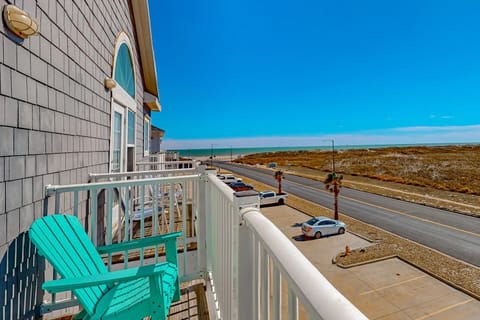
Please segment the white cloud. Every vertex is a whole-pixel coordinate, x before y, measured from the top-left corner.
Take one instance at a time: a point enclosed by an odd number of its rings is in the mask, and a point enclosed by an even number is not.
[[[394,144],[449,143],[480,143],[480,123],[479,125],[459,126],[423,126],[395,128],[364,132],[311,136],[248,137],[242,138],[208,139],[188,140],[170,139],[166,138],[162,144],[162,149],[204,149],[209,148],[213,145],[214,148],[228,148],[231,146],[235,148],[248,147],[276,147],[299,146],[329,146],[333,138],[336,145],[371,145]]]
[[[457,126],[420,126],[410,127],[394,128],[390,130],[401,132],[423,132],[425,131],[436,132],[440,131],[441,132],[466,131],[476,131],[480,130],[480,123],[479,125]]]

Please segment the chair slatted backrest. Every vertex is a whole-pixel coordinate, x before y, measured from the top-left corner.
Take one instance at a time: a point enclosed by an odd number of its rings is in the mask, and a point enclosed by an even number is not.
[[[30,228],[30,238],[39,251],[39,254],[45,257],[63,278],[68,278],[106,273],[107,269],[96,249],[76,217],[72,216],[58,214],[44,217],[35,221]],[[73,290],[75,295],[88,313],[92,314],[99,300],[109,288],[104,285],[100,285],[82,289]]]

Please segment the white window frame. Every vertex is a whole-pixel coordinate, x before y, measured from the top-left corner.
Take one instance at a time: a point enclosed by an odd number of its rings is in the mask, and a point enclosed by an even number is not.
[[[118,85],[111,89],[112,96],[111,103],[111,134],[110,153],[109,172],[111,172],[112,168],[111,164],[113,159],[113,132],[114,110],[117,106],[123,108],[122,141],[121,168],[121,172],[126,171],[127,165],[127,147],[134,147],[133,158],[133,166],[135,169],[136,163],[136,146],[137,104],[134,98],[127,93],[120,85]],[[126,44],[130,52],[131,57],[135,84],[136,82],[136,73],[135,63],[133,63],[133,57],[134,57],[131,43],[127,34],[122,31],[117,37],[115,45],[112,68],[112,79],[114,79],[114,75],[118,53],[120,46],[124,43]],[[134,144],[128,144],[128,110],[134,112]],[[135,96],[137,91],[135,90]]]
[[[146,115],[144,116],[143,135],[143,144],[144,156],[149,156],[150,154],[150,146],[151,126],[151,118]],[[147,135],[145,135],[145,125],[147,125]]]
[[[127,139],[126,141],[127,147],[135,147],[136,137],[136,122],[137,124],[136,117],[136,112],[130,108],[129,107],[126,113],[127,128],[126,129],[127,131],[126,136],[127,134]],[[129,143],[128,138],[129,131],[128,133],[129,127],[129,113],[132,112],[133,114],[133,144]]]

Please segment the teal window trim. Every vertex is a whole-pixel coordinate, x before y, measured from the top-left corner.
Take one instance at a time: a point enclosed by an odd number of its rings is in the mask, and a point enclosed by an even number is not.
[[[132,59],[129,48],[126,43],[122,43],[119,48],[117,52],[114,74],[114,79],[120,87],[121,86],[131,97],[135,98],[135,79]]]

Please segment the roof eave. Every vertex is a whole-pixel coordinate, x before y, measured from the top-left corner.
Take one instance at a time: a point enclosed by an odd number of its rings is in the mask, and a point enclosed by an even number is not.
[[[148,2],[147,0],[130,0],[130,5],[132,12],[134,23],[138,51],[139,51],[143,82],[144,82],[144,91],[154,97],[156,98],[154,100],[150,97],[144,98],[144,105],[148,107],[151,111],[161,111],[160,98],[158,88],[154,52],[151,32]]]

